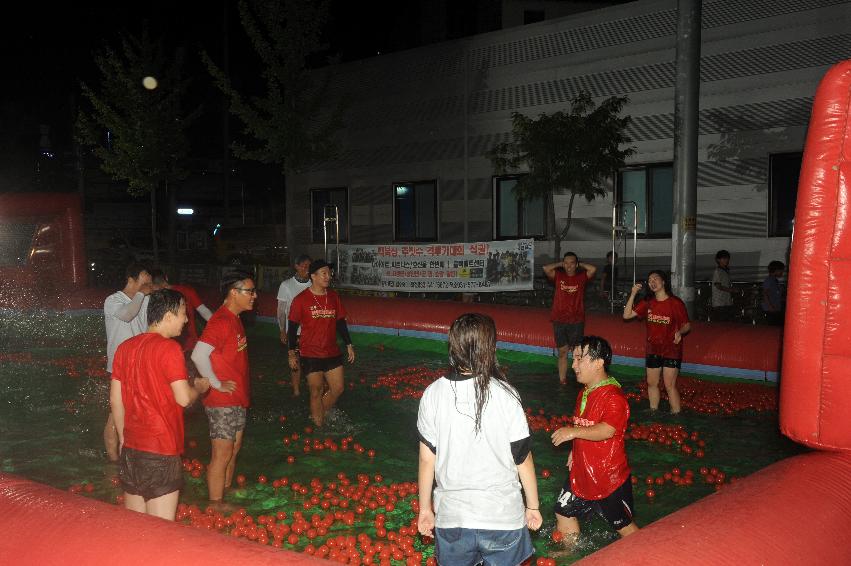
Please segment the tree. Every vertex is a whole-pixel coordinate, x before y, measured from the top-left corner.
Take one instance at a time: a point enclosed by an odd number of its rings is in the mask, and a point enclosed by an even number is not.
[[[329,103],[327,75],[308,71],[308,58],[319,50],[321,33],[327,18],[328,0],[242,0],[239,4],[241,22],[263,64],[261,75],[265,85],[265,96],[247,96],[236,90],[225,72],[205,52],[201,55],[216,84],[230,102],[230,112],[243,123],[244,140],[232,143],[234,154],[240,158],[278,164],[283,172],[297,172],[333,155],[335,147],[332,137],[341,124],[342,104]]]
[[[616,171],[625,165],[625,159],[634,153],[634,148],[624,147],[631,142],[625,131],[631,120],[630,116],[621,116],[621,112],[628,99],[624,97],[611,97],[596,105],[589,94],[583,92],[572,100],[569,112],[560,111],[550,115],[542,114],[535,120],[517,112],[512,114],[513,140],[499,144],[486,154],[499,174],[522,172],[528,172],[518,179],[513,192],[518,199],[545,199],[547,207],[547,235],[554,241],[555,257],[561,257],[561,242],[566,236],[571,226],[574,200],[578,194],[590,202],[607,194],[606,183]],[[567,219],[563,228],[559,229],[555,215],[554,194],[570,194]]]
[[[159,262],[156,204],[158,190],[169,190],[169,185],[185,178],[188,173],[184,166],[189,147],[185,130],[198,114],[198,110],[186,115],[182,112],[181,103],[187,84],[181,76],[183,53],[180,49],[167,61],[162,41],[153,41],[144,31],[140,37],[125,36],[120,39],[120,51],[107,47],[93,57],[101,75],[97,90],[81,81],[82,96],[92,105],[89,110],[81,109],[78,114],[76,136],[80,143],[88,147],[100,161],[101,169],[114,180],[127,181],[130,195],[139,196],[149,192],[151,205],[151,235],[155,262]],[[169,252],[173,256],[173,242],[169,242]]]

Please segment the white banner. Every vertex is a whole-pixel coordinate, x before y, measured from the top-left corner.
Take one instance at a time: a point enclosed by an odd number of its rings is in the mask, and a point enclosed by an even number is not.
[[[370,290],[422,292],[490,292],[528,290],[533,289],[534,261],[534,239],[504,241],[444,244],[435,243],[388,245],[340,245],[340,262],[337,273],[341,287]]]

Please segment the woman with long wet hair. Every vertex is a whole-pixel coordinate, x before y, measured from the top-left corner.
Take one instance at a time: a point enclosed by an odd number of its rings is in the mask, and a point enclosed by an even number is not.
[[[420,440],[418,481],[420,506],[418,528],[421,534],[435,537],[437,559],[440,564],[520,564],[534,552],[527,527],[537,531],[542,523],[528,426],[518,393],[508,382],[496,359],[496,329],[492,318],[481,314],[464,314],[451,325],[448,336],[450,372],[430,385],[420,401],[417,426]]]
[[[682,339],[691,329],[688,314],[684,302],[674,295],[666,273],[660,270],[653,270],[648,275],[647,286],[651,294],[650,298],[636,305],[635,300],[638,293],[644,286],[642,282],[635,283],[623,311],[623,319],[645,318],[647,331],[646,348],[646,370],[650,411],[658,410],[660,400],[659,382],[662,378],[672,414],[678,414],[681,409],[680,397],[676,384],[682,360]]]

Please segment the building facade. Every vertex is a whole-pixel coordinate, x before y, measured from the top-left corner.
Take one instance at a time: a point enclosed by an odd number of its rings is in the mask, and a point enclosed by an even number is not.
[[[485,153],[497,143],[510,140],[512,111],[532,116],[567,109],[575,94],[587,90],[597,101],[616,94],[630,97],[624,112],[633,118],[629,133],[636,151],[626,169],[617,173],[607,198],[575,201],[572,226],[561,250],[575,250],[582,258],[599,263],[612,246],[612,208],[617,202],[635,202],[639,213],[638,272],[658,267],[670,269],[673,179],[675,51],[677,15],[675,0],[644,0],[331,67],[333,94],[344,94],[348,103],[338,158],[287,179],[287,238],[291,253],[323,254],[323,205],[337,204],[343,243],[457,242],[536,237],[536,262],[552,261],[553,245],[544,238],[544,208],[541,202],[519,202],[512,194],[513,177],[498,177]],[[702,21],[697,230],[697,279],[709,277],[717,249],[727,249],[733,254],[732,271],[735,279],[752,280],[763,277],[769,260],[786,261],[792,231],[798,171],[814,92],[827,68],[851,54],[851,2],[834,0],[703,0]],[[566,218],[569,195],[556,195],[556,216]]]

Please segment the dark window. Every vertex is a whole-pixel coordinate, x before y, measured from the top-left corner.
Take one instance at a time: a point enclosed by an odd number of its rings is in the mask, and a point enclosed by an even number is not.
[[[770,155],[770,169],[769,176],[770,194],[769,213],[770,220],[769,236],[791,236],[794,225],[794,217],[800,171],[802,159],[802,152]]]
[[[437,237],[437,181],[419,181],[421,182],[397,183],[393,185],[395,225],[395,240],[400,241],[435,241]]]
[[[545,238],[545,204],[543,198],[519,199],[514,195],[513,190],[520,176],[494,177],[494,189],[496,208],[496,239],[503,239],[527,237]]]
[[[658,237],[670,237],[673,214],[673,173],[672,164],[666,163],[631,168],[620,171],[618,175],[618,201],[624,203],[635,202],[638,214],[638,233],[643,236]],[[624,206],[624,224],[630,228],[633,224],[633,207]]]
[[[347,188],[332,188],[330,189],[311,189],[311,198],[312,240],[315,243],[323,243],[325,239],[324,231],[326,225],[325,218],[333,218],[334,210],[332,206],[336,205],[339,226],[340,242],[348,242],[348,219]],[[333,222],[327,222],[327,235],[329,243],[336,243],[336,229]]]
[[[545,20],[545,10],[524,10],[524,24],[530,24],[543,21]]]

